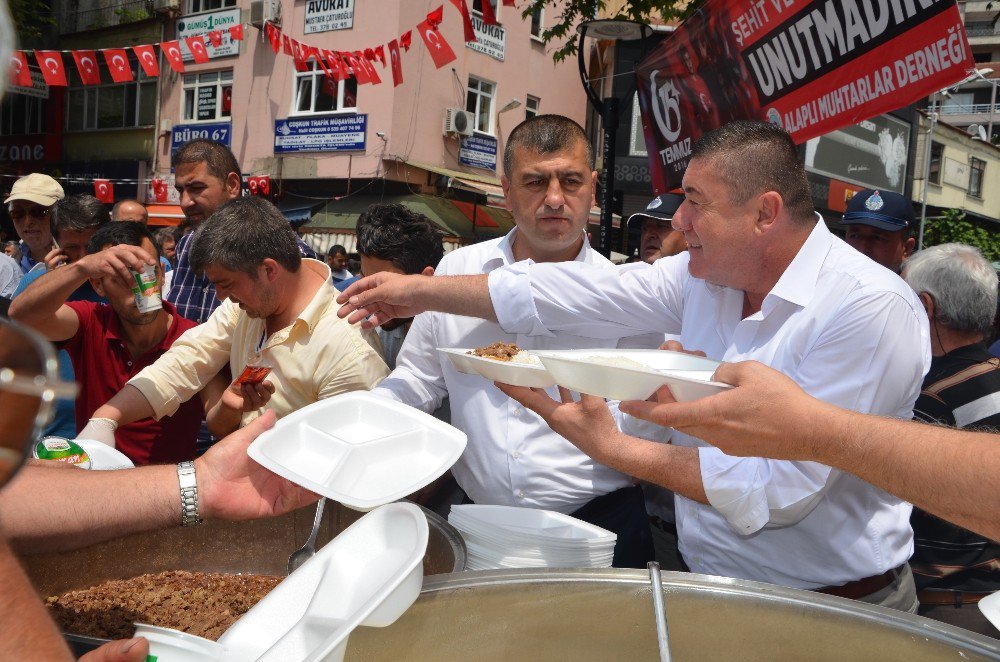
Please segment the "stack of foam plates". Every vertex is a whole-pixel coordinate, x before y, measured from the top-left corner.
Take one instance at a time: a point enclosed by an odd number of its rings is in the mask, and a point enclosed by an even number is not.
[[[452,507],[448,520],[462,535],[466,543],[468,553],[466,569],[473,570],[544,567],[563,568],[594,568],[611,566],[616,538],[615,534],[567,515],[545,510],[504,506],[472,505],[457,505]]]

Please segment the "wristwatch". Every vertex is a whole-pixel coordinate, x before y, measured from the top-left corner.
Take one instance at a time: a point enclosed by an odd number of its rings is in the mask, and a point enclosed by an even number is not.
[[[178,463],[177,468],[181,501],[181,526],[191,526],[199,524],[203,521],[199,515],[199,503],[195,467],[192,461]]]

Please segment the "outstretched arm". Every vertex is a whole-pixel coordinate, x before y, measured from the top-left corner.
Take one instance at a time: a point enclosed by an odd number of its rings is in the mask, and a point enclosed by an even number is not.
[[[486,275],[444,276],[403,275],[381,272],[355,282],[337,297],[337,302],[343,304],[337,315],[345,317],[353,324],[363,321],[362,328],[372,328],[394,319],[413,317],[421,312],[436,311],[480,318],[495,322],[496,316],[491,299]]]

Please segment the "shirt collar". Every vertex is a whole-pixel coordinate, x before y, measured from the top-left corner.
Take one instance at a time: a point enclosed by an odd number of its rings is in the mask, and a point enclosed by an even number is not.
[[[171,316],[171,321],[166,334],[157,345],[146,351],[155,351],[159,349],[165,350],[169,348],[176,334],[176,328],[181,318],[173,304],[164,299],[162,305],[164,312]],[[115,340],[124,341],[120,319],[116,312],[110,306],[110,304],[104,304],[110,313],[109,318],[109,322],[104,329],[104,338],[107,340]]]
[[[19,249],[21,252],[20,264],[25,273],[31,270],[37,262],[30,257],[30,249],[24,241],[19,242]]]
[[[306,325],[311,334],[315,328],[322,319],[327,308],[331,305],[337,305],[335,300],[338,293],[330,283],[331,271],[327,264],[318,260],[302,257],[301,268],[310,270],[322,277],[323,283],[310,301],[297,317],[291,326],[293,327],[300,321]]]
[[[816,212],[816,223],[806,240],[775,285],[765,298],[762,309],[772,307],[776,304],[772,296],[799,306],[804,306],[810,302],[814,295],[821,268],[831,248],[834,238],[820,215]]]
[[[518,229],[514,226],[484,257],[482,267],[483,273],[488,273],[495,269],[517,262],[513,254],[513,243]],[[596,251],[592,250],[584,232],[584,240],[577,255],[573,260],[590,264],[595,262],[595,255],[600,256]],[[529,257],[528,262],[534,263]]]

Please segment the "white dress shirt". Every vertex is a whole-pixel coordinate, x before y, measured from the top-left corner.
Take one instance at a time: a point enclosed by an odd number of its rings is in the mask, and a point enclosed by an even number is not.
[[[416,316],[397,357],[396,368],[373,392],[431,413],[446,396],[450,396],[452,423],[468,435],[468,446],[452,470],[457,482],[475,503],[542,508],[569,514],[596,497],[633,484],[630,477],[595,462],[554,431],[539,417],[502,393],[487,378],[456,372],[449,359],[436,350],[440,347],[476,348],[498,342],[515,343],[523,349],[613,348],[618,345],[618,337],[599,340],[582,333],[562,333],[543,336],[504,332],[497,324],[469,317],[431,312]],[[516,228],[503,238],[468,246],[445,254],[434,275],[484,274],[515,262],[511,248]],[[586,240],[574,263],[613,273],[613,264],[589,247]],[[647,347],[657,345],[648,337],[625,340]],[[548,390],[554,398],[559,398],[555,387]]]
[[[588,269],[582,265],[517,265],[490,273],[490,291],[500,323],[508,331],[545,337],[554,331],[607,336],[653,331],[679,333],[684,346],[723,361],[759,360],[790,376],[814,397],[859,412],[909,419],[931,356],[927,319],[915,294],[899,277],[835,238],[820,219],[795,258],[764,300],[760,311],[742,320],[744,293],[689,276],[687,252],[649,264],[632,264],[615,271]],[[677,496],[676,511],[681,550],[692,571],[806,588],[840,584],[881,573],[905,562],[912,553],[912,532],[909,525],[910,505],[855,477],[816,463],[731,457],[699,439],[675,431],[672,443],[699,448],[701,476],[711,507]]]

